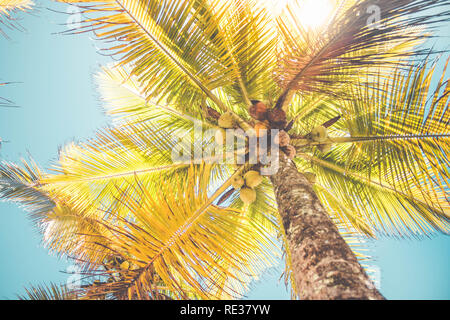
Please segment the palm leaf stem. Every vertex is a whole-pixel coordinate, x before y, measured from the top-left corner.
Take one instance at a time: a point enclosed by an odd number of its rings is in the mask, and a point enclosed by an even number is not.
[[[165,245],[157,252],[147,264],[146,266],[142,268],[129,284],[128,288],[129,287],[133,286],[135,282],[151,268],[154,261],[173,245],[176,243],[176,238],[180,238],[187,230],[193,226],[195,222],[198,218],[202,216],[218,197],[226,191],[231,185],[234,178],[241,174],[245,167],[243,164],[239,169],[236,170],[234,174],[219,187],[207,200],[190,218],[185,221],[183,225],[179,227],[167,241]]]
[[[368,142],[388,140],[399,140],[422,139],[431,139],[450,138],[450,133],[444,133],[442,134],[432,134],[410,135],[397,135],[375,136],[349,137],[328,137],[327,141],[321,142],[312,141],[310,140],[301,138],[299,139],[292,139],[292,145],[296,147],[301,147],[314,146],[324,144],[338,144],[349,143]]]
[[[142,31],[146,34],[157,47],[172,61],[206,94],[222,111],[226,111],[227,109],[223,102],[216,96],[196,77],[173,56],[166,47],[153,36],[152,33],[147,30],[136,18],[119,0],[116,0],[116,2],[121,9],[125,12],[136,25],[140,27]]]

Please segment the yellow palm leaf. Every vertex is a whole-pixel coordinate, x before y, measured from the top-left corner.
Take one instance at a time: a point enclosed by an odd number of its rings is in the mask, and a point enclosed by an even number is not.
[[[31,0],[0,0],[0,23],[8,27],[16,27],[16,24],[14,24],[14,19],[12,15],[14,12],[21,11],[29,11],[34,4]],[[0,33],[6,36],[6,35],[0,27]]]
[[[402,44],[419,44],[426,35],[415,30],[441,22],[440,18],[430,14],[424,14],[419,21],[410,17],[423,9],[424,2],[404,0],[396,1],[384,0],[376,4],[380,11],[380,27],[374,27],[368,23],[370,16],[366,9],[374,4],[368,0],[350,2],[351,5],[342,6],[343,1],[334,1],[335,8],[328,22],[315,31],[305,28],[296,13],[301,10],[302,0],[291,2],[278,19],[278,29],[282,39],[282,47],[277,74],[277,81],[284,91],[276,103],[278,108],[285,108],[290,104],[294,91],[324,93],[331,96],[342,96],[346,94],[344,85],[353,83],[358,78],[353,75],[361,74],[373,76],[371,69],[391,67],[397,66],[400,58],[409,57],[417,55],[425,55],[429,52],[419,49],[411,51],[401,49]],[[446,4],[430,3],[426,5],[437,8]]]
[[[108,284],[103,285],[104,293],[127,292],[128,297],[142,298],[154,291],[152,280],[155,272],[171,293],[186,298],[192,293],[204,299],[239,297],[245,290],[250,281],[262,271],[270,263],[275,250],[267,240],[264,232],[252,226],[249,219],[238,210],[230,208],[221,208],[212,204],[215,198],[221,194],[222,187],[208,199],[207,193],[211,168],[205,167],[198,170],[190,169],[187,177],[179,176],[181,183],[177,185],[163,184],[159,193],[152,194],[144,188],[138,197],[123,192],[120,201],[124,202],[130,210],[129,219],[120,219],[120,223],[113,223],[105,220],[99,221],[112,235],[99,237],[113,253],[128,257],[128,261],[137,266],[134,270],[130,270],[123,275],[123,279],[115,284],[115,288]],[[96,242],[98,237],[93,237],[92,242]]]
[[[1,0],[0,3],[0,14],[4,15],[9,16],[12,11],[21,10],[19,11],[24,11],[28,9],[30,9],[33,4],[34,3],[30,0]]]

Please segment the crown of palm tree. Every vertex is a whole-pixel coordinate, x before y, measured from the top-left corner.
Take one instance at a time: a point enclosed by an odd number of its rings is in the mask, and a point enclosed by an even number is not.
[[[229,164],[179,163],[170,157],[181,136],[194,134],[193,118],[199,121],[204,129],[219,128],[217,122],[207,115],[210,109],[220,113],[231,112],[243,124],[253,124],[248,109],[257,99],[274,108],[284,110],[291,121],[289,133],[297,154],[295,162],[300,171],[316,174],[314,190],[350,244],[358,233],[372,237],[381,233],[399,236],[420,236],[434,231],[449,232],[448,177],[448,107],[450,87],[445,77],[446,69],[438,70],[430,52],[419,46],[434,28],[449,18],[448,1],[414,0],[379,1],[383,28],[369,28],[365,14],[369,1],[335,1],[332,18],[317,30],[306,29],[295,13],[301,6],[301,1],[290,3],[278,17],[273,17],[261,1],[182,0],[164,1],[114,0],[94,1],[70,0],[88,16],[80,29],[70,30],[74,33],[92,31],[109,46],[106,50],[120,61],[118,66],[104,67],[97,77],[106,112],[114,118],[114,126],[99,131],[96,138],[84,143],[73,143],[62,149],[52,173],[43,173],[33,163],[22,168],[6,162],[0,169],[0,196],[24,204],[42,229],[45,243],[52,251],[74,258],[91,281],[69,294],[78,298],[239,298],[257,277],[286,249],[286,281],[290,282],[294,293],[297,289],[291,279],[290,258],[271,183],[267,178],[256,190],[256,201],[246,206],[231,185],[233,178],[250,169],[249,165],[235,167]],[[327,139],[319,143],[307,138],[313,129],[327,123],[331,125]],[[56,289],[31,288],[28,297],[65,295]],[[194,148],[207,149],[215,143],[208,136],[196,141]],[[436,71],[442,74],[435,86],[432,80]],[[277,248],[276,237],[283,239],[283,248]],[[437,15],[426,10],[441,8]],[[332,149],[323,153],[325,145],[332,145]]]

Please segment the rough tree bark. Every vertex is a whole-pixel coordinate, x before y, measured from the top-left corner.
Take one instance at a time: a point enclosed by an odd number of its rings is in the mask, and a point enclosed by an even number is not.
[[[375,299],[380,300],[385,298],[376,289],[359,263],[356,257],[338,231],[335,225],[320,202],[311,185],[304,175],[298,171],[294,163],[281,154],[280,159],[280,166],[278,172],[271,177],[274,188],[279,211],[283,221],[291,256],[295,283],[298,290],[300,299],[324,299],[328,300],[343,299]]]

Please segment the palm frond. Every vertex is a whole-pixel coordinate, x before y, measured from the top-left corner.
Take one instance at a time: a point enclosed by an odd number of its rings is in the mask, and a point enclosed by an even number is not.
[[[10,12],[16,10],[22,10],[29,9],[33,3],[31,2],[33,1],[25,0],[1,0],[0,3],[0,13],[5,15],[9,15]]]
[[[422,198],[428,198],[430,203],[441,203],[445,196],[449,178],[448,170],[449,164],[447,154],[450,136],[448,128],[449,121],[448,110],[448,105],[450,97],[450,84],[444,80],[446,76],[446,65],[443,69],[439,80],[435,89],[432,88],[432,81],[436,71],[436,64],[424,63],[416,67],[412,67],[407,74],[397,73],[393,80],[384,82],[384,89],[377,92],[368,90],[354,94],[355,98],[352,103],[342,103],[342,111],[352,138],[360,142],[353,144],[348,153],[353,155],[347,165],[366,171],[366,176],[376,176],[369,171],[373,170],[397,189],[409,194],[409,187],[417,188],[423,192]],[[342,142],[346,142],[346,138],[342,138]],[[361,164],[366,160],[366,165]]]
[[[59,285],[52,283],[48,285],[41,285],[31,286],[25,289],[26,293],[24,295],[20,295],[17,297],[21,300],[76,300],[76,296],[69,290],[63,285]]]
[[[134,76],[130,75],[129,68],[118,66],[103,67],[96,77],[99,91],[103,104],[106,113],[112,116],[114,122],[119,124],[123,123],[144,122],[152,121],[155,125],[165,127],[164,122],[171,131],[176,127],[187,129],[197,120],[194,116],[189,116],[188,111],[181,112],[176,105],[154,99],[147,99],[144,93],[145,88],[141,82]],[[202,124],[214,126],[203,119]]]
[[[188,1],[173,1],[165,3],[158,1],[128,1],[110,0],[99,2],[80,0],[61,1],[79,6],[87,14],[93,14],[93,18],[86,20],[83,27],[72,32],[94,31],[99,38],[113,43],[108,50],[120,58],[121,64],[130,67],[129,76],[135,76],[143,89],[142,96],[158,103],[162,100],[168,103],[175,103],[180,110],[198,114],[205,100],[212,102],[214,106],[223,111],[227,109],[224,101],[217,97],[216,89],[225,88],[234,101],[243,108],[247,108],[251,103],[250,99],[260,99],[276,86],[272,76],[272,71],[276,64],[275,51],[277,40],[273,21],[265,8],[257,1],[192,0]]]
[[[177,172],[177,179],[181,174],[186,173],[194,159],[186,162],[177,162],[172,159],[172,152],[178,147],[179,128],[165,129],[156,127],[147,123],[140,122],[138,123],[122,125],[116,128],[107,129],[98,133],[97,138],[85,143],[68,145],[60,155],[58,163],[55,168],[56,174],[50,175],[40,182],[42,189],[56,197],[61,201],[68,203],[76,210],[89,212],[89,208],[111,210],[114,203],[117,215],[123,210],[125,216],[128,211],[117,199],[122,192],[137,192],[136,185],[136,178],[149,190],[158,190],[161,178],[167,183],[178,183],[171,177]],[[181,144],[189,153],[194,152],[194,148],[207,148],[208,138],[197,140],[194,146]],[[224,166],[215,165],[215,177],[222,177],[229,170]],[[194,124],[190,123],[191,129]]]
[[[336,106],[335,99],[322,93],[313,93],[311,94],[297,94],[293,96],[292,102],[288,111],[288,117],[294,120],[293,127],[290,131],[293,137],[296,136],[303,136],[309,133],[311,129],[326,122],[326,121],[340,115],[340,110]],[[341,121],[337,124],[340,125]]]
[[[349,92],[354,99],[350,100],[338,100],[333,107],[342,117],[337,128],[331,131],[328,140],[320,143],[329,143],[336,146],[331,152],[323,154],[308,146],[320,144],[302,139],[292,141],[304,152],[313,151],[313,155],[299,154],[305,161],[302,166],[310,165],[322,182],[318,183],[321,187],[318,193],[323,203],[332,212],[337,212],[347,219],[350,226],[365,234],[370,235],[377,231],[387,234],[407,235],[412,234],[419,236],[437,230],[448,233],[450,212],[448,193],[449,173],[448,150],[450,135],[448,129],[449,120],[448,115],[449,87],[445,64],[442,69],[437,69],[437,61],[433,63],[425,62],[417,66],[411,66],[408,72],[397,70],[390,79],[379,78],[378,86],[363,88],[357,86]],[[306,128],[306,132],[319,124],[317,122]],[[356,218],[360,221],[350,221]]]
[[[447,233],[450,227],[448,216],[448,202],[441,198],[437,199],[437,203],[431,203],[423,195],[420,189],[412,185],[407,193],[395,188],[389,182],[372,177],[370,178],[359,172],[353,170],[344,163],[334,161],[339,148],[335,148],[326,159],[302,154],[303,160],[297,159],[298,165],[309,168],[317,175],[318,183],[321,187],[316,191],[328,209],[345,218],[346,225],[366,235],[381,234],[403,236],[418,236],[430,233],[435,230]]]
[[[100,241],[100,237],[111,234],[100,224],[98,224],[96,219],[89,216],[83,212],[79,212],[73,209],[66,204],[62,203],[58,203],[52,211],[46,213],[40,221],[39,225],[43,235],[43,245],[53,253],[73,259],[82,267],[86,270],[92,270],[93,266],[97,266],[105,261],[105,259],[110,258],[111,254],[104,249],[107,244]],[[95,243],[88,243],[94,236],[98,241]],[[98,216],[102,216],[99,212]]]
[[[355,74],[375,75],[370,71],[379,68],[398,66],[398,59],[428,54],[426,50],[398,51],[390,49],[404,43],[421,43],[426,35],[420,32],[412,32],[427,27],[431,30],[439,24],[450,19],[449,1],[420,0],[385,0],[376,2],[381,16],[380,26],[375,28],[368,23],[369,15],[367,8],[374,3],[369,0],[355,2],[349,7],[337,5],[333,16],[325,26],[319,30],[309,30],[304,27],[295,14],[296,10],[301,10],[301,0],[287,7],[286,13],[278,19],[280,33],[284,39],[283,54],[280,60],[277,79],[284,91],[277,103],[278,108],[284,107],[290,102],[293,92],[300,90],[304,92],[321,92],[330,95],[345,95],[342,84],[351,83],[356,79]]]
[[[232,6],[219,21],[220,29],[223,39],[232,55],[233,62],[238,71],[239,76],[231,88],[226,88],[232,103],[247,107],[252,104],[250,100],[256,99],[263,100],[269,100],[274,97],[266,96],[276,89],[276,84],[273,78],[272,71],[276,65],[276,47],[278,40],[275,30],[275,24],[273,19],[267,9],[261,1],[249,0],[238,0],[234,1],[228,1]]]
[[[17,28],[17,24],[15,23],[15,19],[12,14],[19,11],[29,11],[34,4],[31,0],[0,0],[0,24],[9,28]],[[6,36],[6,33],[0,27],[0,34]]]
[[[22,168],[12,163],[4,162],[0,163],[0,201],[9,201],[17,203],[26,209],[30,214],[31,218],[39,220],[42,214],[51,211],[55,204],[48,194],[43,191],[38,189],[37,185],[43,177],[43,173],[31,159],[28,164],[24,159]]]
[[[105,294],[113,294],[124,295],[128,298],[145,299],[154,292],[153,278],[156,273],[169,291],[182,298],[189,298],[189,294],[193,293],[204,299],[239,297],[246,289],[247,284],[264,269],[274,253],[262,230],[254,228],[247,217],[243,216],[239,210],[214,206],[213,202],[231,182],[230,180],[216,191],[211,197],[207,197],[211,172],[211,168],[207,166],[198,170],[191,168],[188,177],[180,176],[181,183],[176,185],[163,184],[159,193],[151,193],[140,185],[141,193],[137,196],[123,193],[120,200],[126,204],[131,213],[128,219],[121,219],[116,223],[107,220],[99,221],[112,235],[99,237],[105,243],[109,243],[104,247],[113,254],[120,254],[137,267],[133,270],[124,271],[120,282],[102,285],[97,288]],[[98,237],[93,237],[91,242],[96,242]]]
[[[43,243],[51,252],[70,259],[76,263],[78,270],[76,274],[80,279],[80,284],[64,292],[71,297],[81,300],[91,300],[120,299],[124,298],[119,291],[113,289],[123,285],[124,276],[138,267],[130,262],[130,253],[118,249],[109,239],[115,235],[110,229],[113,225],[125,226],[115,219],[112,223],[110,219],[109,227],[105,226],[104,220],[107,215],[103,210],[95,215],[77,211],[63,203],[58,203],[53,210],[45,215],[39,223],[43,236]],[[154,299],[167,299],[177,294],[168,290],[161,281],[156,285],[158,281],[151,279],[155,286],[150,293]],[[128,263],[128,268],[124,270],[123,263]],[[105,293],[105,285],[109,291]]]
[[[303,136],[309,133],[311,129],[341,114],[341,110],[335,105],[336,97],[325,92],[316,92],[298,92],[293,95],[288,111],[288,117],[292,119],[294,123],[292,131],[295,135]],[[390,74],[396,71],[391,66],[387,65],[383,67],[377,64],[373,67],[369,67],[366,73],[366,77],[375,74],[379,76],[372,77],[372,80],[367,79],[365,82],[361,80],[360,71],[352,81],[344,83],[335,83],[333,91],[337,92],[344,90],[351,93],[352,87],[364,86],[371,81],[371,87],[376,87],[376,83],[380,76]],[[400,56],[414,51],[416,46],[420,45],[425,40],[425,36],[419,40],[413,41],[407,39],[402,41],[390,43],[383,43],[378,50],[388,55],[396,56]],[[406,32],[414,34],[418,36],[423,34],[422,28],[409,28]],[[343,122],[341,121],[332,126],[339,131],[343,128]],[[344,5],[351,6],[351,2],[345,2]]]
[[[82,28],[73,32],[89,31],[93,29],[99,39],[115,42],[110,49],[112,54],[118,55],[122,64],[132,65],[131,75],[136,75],[145,86],[144,96],[165,98],[170,102],[176,98],[179,105],[199,105],[204,98],[209,98],[219,109],[226,110],[223,104],[213,93],[213,89],[232,83],[235,76],[236,70],[233,66],[230,55],[219,41],[214,41],[214,35],[218,26],[213,24],[214,20],[210,18],[212,14],[209,3],[202,1],[173,1],[169,2],[151,1],[109,0],[99,3],[88,5],[91,1],[76,0],[62,2],[75,3],[82,9],[85,14],[94,14],[93,18],[86,19]],[[217,1],[216,11],[223,12],[227,10],[227,3]]]
[[[14,104],[14,102],[6,98],[0,96],[0,107],[7,108],[17,108],[18,106]],[[4,86],[12,84],[11,82],[4,82],[0,83],[0,88]],[[0,19],[0,23],[1,25],[1,21]],[[1,34],[1,30],[0,28],[0,32]],[[5,142],[4,140],[3,142]]]

